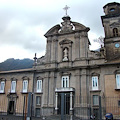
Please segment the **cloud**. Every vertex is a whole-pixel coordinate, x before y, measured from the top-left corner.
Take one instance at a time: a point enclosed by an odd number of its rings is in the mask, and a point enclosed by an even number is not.
[[[104,15],[103,9],[102,7],[109,2],[112,2],[112,0],[100,0],[102,1],[94,0],[88,0],[57,0],[28,0],[0,0],[0,47],[1,49],[0,54],[2,57],[0,60],[0,61],[4,60],[2,58],[7,58],[11,57],[6,54],[6,48],[10,48],[12,51],[12,53],[16,52],[16,48],[22,51],[23,53],[22,52],[23,57],[25,57],[32,54],[36,52],[40,55],[42,54],[40,53],[45,53],[46,45],[46,39],[44,35],[50,28],[57,24],[61,24],[62,20],[62,18],[65,14],[65,12],[63,9],[65,5],[67,5],[71,8],[67,11],[70,16],[72,21],[80,22],[82,24],[91,29],[89,33],[90,40],[95,39],[95,37],[104,36],[104,29],[103,29],[100,16]],[[8,54],[11,54],[11,52],[7,50]],[[12,57],[16,57],[16,53],[12,55],[14,56]],[[120,0],[116,0],[117,3]],[[27,55],[23,54],[27,52]]]

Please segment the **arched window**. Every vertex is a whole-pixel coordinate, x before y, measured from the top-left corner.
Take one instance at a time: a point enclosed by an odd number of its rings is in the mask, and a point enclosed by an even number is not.
[[[119,29],[115,28],[113,30],[113,36],[116,37],[118,36],[118,30]]]
[[[111,12],[115,11],[115,8],[111,8],[110,10]]]

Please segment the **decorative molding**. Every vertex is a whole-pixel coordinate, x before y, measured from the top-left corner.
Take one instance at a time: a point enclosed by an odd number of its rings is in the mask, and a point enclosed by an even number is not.
[[[50,35],[57,34],[60,29],[61,28],[59,24],[57,25],[56,25],[49,30],[48,31],[44,36],[47,37]]]
[[[72,44],[73,42],[72,41],[68,39],[65,39],[60,42],[59,43],[60,45],[67,44]]]
[[[37,76],[36,79],[38,80],[42,80],[44,79],[40,76]]]
[[[76,32],[78,33],[75,33],[74,37],[76,38],[80,38],[80,33]]]
[[[10,81],[16,81],[18,80],[14,77],[10,79],[12,80]]]
[[[114,72],[115,76],[116,74],[120,74],[120,68],[119,70],[115,70]]]
[[[23,80],[30,80],[30,78],[26,76],[22,77]]]
[[[112,22],[114,23],[110,24],[110,28],[116,28],[120,27],[120,23],[116,22]]]
[[[69,76],[70,78],[71,74],[72,73],[64,71],[59,73],[61,77],[62,76]]]
[[[92,75],[90,76],[98,76],[99,77],[101,75],[95,72],[94,72],[90,74]]]
[[[4,78],[0,78],[0,81],[6,81],[6,79]]]

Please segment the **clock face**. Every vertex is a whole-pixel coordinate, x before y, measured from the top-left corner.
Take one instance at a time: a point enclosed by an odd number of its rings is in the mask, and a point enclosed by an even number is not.
[[[117,42],[115,45],[116,48],[119,48],[120,46],[119,42],[118,44]]]

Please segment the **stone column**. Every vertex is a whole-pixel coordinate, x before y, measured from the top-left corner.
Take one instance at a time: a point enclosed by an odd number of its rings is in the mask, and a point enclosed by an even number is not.
[[[73,109],[72,103],[73,103],[72,99],[73,95],[73,94],[74,93],[70,92],[70,111],[74,110]]]
[[[55,114],[57,114],[58,106],[57,107],[58,103],[58,93],[56,93],[55,96]]]

